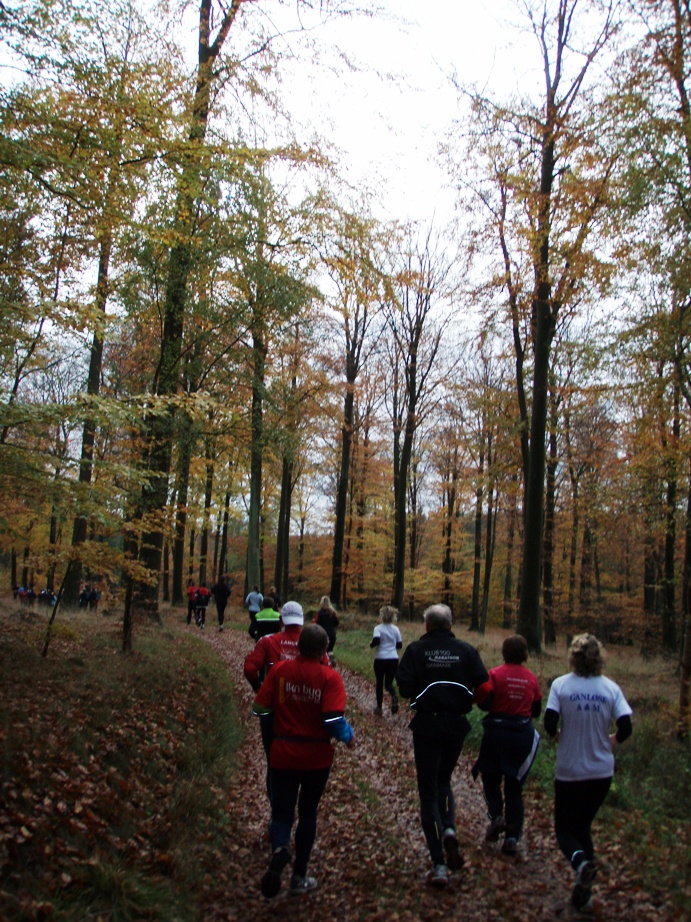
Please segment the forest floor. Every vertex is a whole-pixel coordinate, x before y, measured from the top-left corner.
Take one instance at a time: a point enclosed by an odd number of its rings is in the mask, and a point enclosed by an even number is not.
[[[503,857],[500,846],[483,842],[487,821],[480,783],[471,780],[471,756],[464,752],[454,775],[458,835],[465,855],[465,869],[452,875],[450,885],[440,892],[425,885],[429,859],[420,825],[411,738],[406,710],[380,718],[373,715],[374,695],[372,683],[339,667],[348,694],[348,714],[356,732],[357,746],[351,750],[339,745],[327,790],[321,803],[318,832],[309,871],[321,884],[317,893],[296,898],[282,891],[274,901],[264,901],[257,890],[270,853],[266,832],[269,810],[263,784],[265,761],[257,726],[249,726],[241,752],[237,781],[228,792],[227,810],[235,825],[228,846],[232,860],[205,901],[203,917],[209,920],[267,920],[289,918],[298,922],[313,920],[387,920],[391,921],[461,919],[468,921],[574,919],[569,906],[572,873],[557,848],[552,829],[551,798],[526,788],[526,829],[518,858]],[[595,888],[594,917],[599,920],[629,919],[638,922],[682,918],[672,907],[642,891],[635,860],[613,830],[598,824],[595,833],[600,869]],[[242,721],[251,722],[250,707],[253,695],[242,675],[242,665],[252,641],[243,633],[209,631],[204,635],[231,671],[241,700],[239,710]]]
[[[429,859],[420,824],[411,738],[405,706],[397,715],[374,716],[374,683],[338,665],[348,696],[347,715],[356,730],[356,747],[338,746],[330,780],[320,807],[317,836],[309,871],[320,882],[317,892],[292,898],[284,888],[273,901],[263,900],[259,887],[270,853],[267,831],[270,814],[265,789],[265,761],[257,720],[249,713],[253,694],[243,675],[243,662],[253,643],[242,627],[244,612],[234,613],[229,629],[218,633],[211,618],[205,632],[185,625],[183,612],[172,609],[162,626],[136,624],[134,654],[119,656],[121,621],[112,617],[60,613],[48,657],[41,657],[48,614],[1,602],[0,615],[0,920],[15,922],[256,922],[285,919],[294,922],[404,922],[444,920],[526,922],[573,919],[569,904],[572,875],[553,838],[549,743],[525,790],[526,826],[518,858],[503,857],[498,845],[483,842],[487,822],[480,783],[472,780],[473,743],[466,746],[454,775],[458,835],[467,863],[442,892],[426,887]],[[596,921],[662,922],[685,919],[691,896],[688,800],[678,794],[678,819],[638,820],[637,803],[624,809],[612,794],[594,827],[600,869],[594,889]],[[563,655],[534,664],[552,675],[563,670]],[[643,687],[650,700],[661,701],[649,675]],[[633,705],[637,715],[644,710],[642,699]],[[660,761],[659,742],[651,758]],[[670,675],[668,663],[658,671]]]

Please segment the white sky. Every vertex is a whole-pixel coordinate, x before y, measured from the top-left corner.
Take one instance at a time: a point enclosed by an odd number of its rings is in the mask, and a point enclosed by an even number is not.
[[[540,63],[536,47],[514,24],[522,21],[512,0],[379,0],[389,15],[370,19],[351,17],[319,30],[319,42],[331,42],[348,51],[360,64],[363,70],[338,77],[313,68],[302,62],[290,104],[301,120],[311,124],[343,150],[342,170],[351,182],[366,181],[383,196],[384,213],[389,217],[445,220],[451,214],[452,194],[445,186],[446,176],[437,162],[437,147],[458,111],[458,94],[450,79],[454,73],[462,83],[501,90],[503,96],[532,79],[527,69]]]

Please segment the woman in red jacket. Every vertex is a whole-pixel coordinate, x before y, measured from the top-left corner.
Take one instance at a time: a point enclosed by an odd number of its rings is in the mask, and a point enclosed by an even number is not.
[[[537,678],[524,664],[528,656],[527,641],[520,635],[514,635],[505,639],[502,647],[503,665],[489,670],[489,681],[476,690],[475,699],[481,709],[490,711],[483,721],[484,733],[478,759],[473,768],[474,778],[480,773],[490,821],[485,841],[497,841],[501,833],[505,834],[501,852],[511,856],[516,855],[523,828],[524,816],[522,788],[534,759],[539,741],[539,736],[531,721],[541,713],[542,695]]]

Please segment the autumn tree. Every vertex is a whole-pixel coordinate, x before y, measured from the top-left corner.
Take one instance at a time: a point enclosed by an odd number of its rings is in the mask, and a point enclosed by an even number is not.
[[[336,604],[342,604],[344,579],[343,570],[351,460],[355,420],[355,388],[363,364],[372,353],[374,344],[369,339],[370,329],[375,315],[387,296],[387,281],[383,270],[380,249],[382,241],[377,239],[378,230],[372,219],[356,213],[336,210],[336,217],[341,227],[326,244],[322,258],[334,288],[334,295],[330,302],[342,341],[343,352],[341,361],[344,389],[340,445],[340,457],[336,491],[333,550],[331,571],[330,598]]]
[[[691,28],[691,10],[685,0],[628,0],[637,24],[643,24],[646,36],[624,58],[620,98],[628,148],[637,155],[629,160],[630,168],[626,178],[632,183],[626,190],[626,199],[646,227],[651,215],[665,229],[646,248],[650,254],[656,289],[662,294],[667,321],[665,334],[657,340],[665,352],[659,357],[667,365],[670,384],[683,395],[687,407],[691,407],[688,372],[689,312],[691,305],[691,268],[689,261],[691,182],[691,102],[689,98],[688,76]],[[672,507],[675,503],[677,471],[670,469],[667,491],[667,518],[665,558],[666,610],[672,603],[671,572],[674,540]],[[689,691],[691,680],[691,634],[687,615],[682,660],[682,678],[680,698],[681,725],[688,723]],[[666,615],[665,645],[669,650],[674,644],[669,611]],[[679,434],[673,423],[669,438],[678,444]],[[673,400],[677,419],[677,396]],[[688,602],[682,607],[688,612]]]
[[[559,313],[571,309],[575,292],[604,280],[590,240],[596,217],[605,202],[614,157],[602,142],[607,135],[606,110],[600,106],[597,88],[588,80],[593,63],[615,31],[614,4],[597,0],[560,0],[556,2],[525,2],[524,9],[540,55],[543,89],[541,103],[523,99],[502,107],[476,93],[473,97],[473,116],[477,124],[470,148],[484,165],[484,179],[464,177],[463,188],[472,187],[491,223],[485,235],[494,234],[500,264],[493,282],[503,285],[514,346],[518,405],[524,428],[521,437],[525,484],[523,554],[518,630],[525,635],[532,650],[541,649],[540,598],[550,354]],[[529,397],[526,376],[532,374]]]
[[[404,601],[408,481],[411,471],[415,435],[427,416],[444,399],[441,385],[453,362],[447,363],[440,353],[441,344],[451,324],[451,312],[448,306],[452,288],[449,284],[450,267],[445,254],[436,246],[431,230],[417,243],[412,233],[402,251],[396,278],[397,285],[396,302],[386,308],[386,318],[390,339],[390,371],[387,386],[387,408],[393,428],[394,538],[394,552],[392,604],[400,610]]]

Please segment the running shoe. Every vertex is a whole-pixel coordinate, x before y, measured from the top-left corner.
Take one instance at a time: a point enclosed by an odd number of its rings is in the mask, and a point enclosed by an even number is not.
[[[506,827],[504,817],[501,815],[492,819],[487,829],[485,837],[485,841],[490,842],[494,842],[498,841],[500,834],[505,831]]]
[[[454,829],[449,827],[444,831],[442,839],[446,860],[447,867],[451,870],[458,871],[462,869],[464,862],[464,858],[459,846],[457,838]]]
[[[261,882],[261,890],[262,894],[265,898],[270,899],[276,896],[280,889],[281,883],[281,875],[284,869],[291,859],[291,855],[288,849],[284,847],[279,847],[274,851],[270,861],[268,869],[264,875]]]
[[[293,873],[290,884],[290,895],[299,895],[304,893],[308,893],[318,888],[318,882],[314,877],[297,875]]]
[[[597,867],[594,861],[590,860],[586,860],[581,863],[576,871],[575,884],[572,893],[571,902],[574,908],[580,911],[584,909],[591,900],[592,893],[591,888],[592,883],[597,873]]]
[[[442,864],[437,864],[429,874],[427,880],[428,885],[440,889],[446,887],[448,884],[448,873],[446,865]]]
[[[502,853],[509,856],[513,856],[517,855],[518,851],[518,844],[516,839],[512,837],[506,837],[502,845]]]

